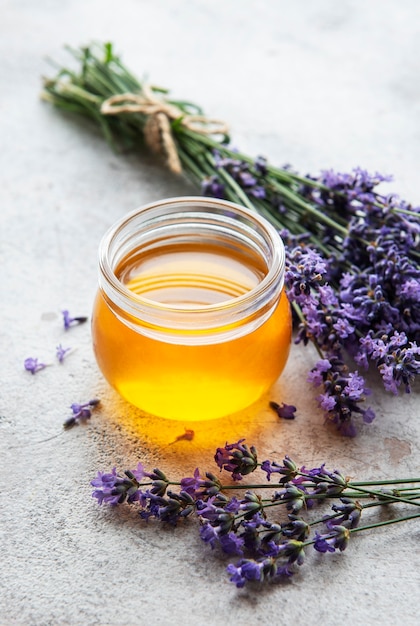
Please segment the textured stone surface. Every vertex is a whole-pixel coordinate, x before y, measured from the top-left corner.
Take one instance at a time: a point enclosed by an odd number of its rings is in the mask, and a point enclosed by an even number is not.
[[[105,624],[114,626],[149,623],[219,624],[258,621],[262,624],[415,624],[419,605],[418,526],[413,522],[357,537],[344,554],[311,557],[292,583],[259,592],[237,590],[227,582],[222,559],[202,545],[192,522],[173,530],[140,523],[133,509],[109,510],[97,507],[91,498],[89,482],[99,469],[131,467],[138,459],[176,474],[189,473],[197,466],[210,470],[214,447],[244,435],[266,458],[288,453],[307,465],[323,462],[360,478],[419,474],[419,392],[395,399],[380,392],[376,379],[372,382],[377,420],[350,441],[325,428],[312,391],[305,382],[306,369],[316,357],[309,349],[294,348],[287,369],[269,397],[298,403],[298,420],[279,423],[263,401],[234,419],[194,427],[195,440],[172,443],[188,424],[170,423],[143,415],[116,397],[101,378],[92,354],[88,324],[63,332],[60,310],[67,307],[75,314],[89,314],[96,287],[96,250],[104,230],[126,212],[146,202],[193,191],[189,184],[164,172],[156,162],[146,157],[114,155],[91,126],[63,115],[39,100],[40,76],[51,72],[44,57],[64,58],[62,44],[77,46],[95,39],[113,41],[134,73],[171,88],[174,95],[201,103],[210,115],[228,120],[237,145],[253,154],[263,153],[276,163],[290,162],[303,173],[330,167],[345,170],[358,165],[396,175],[389,187],[417,204],[420,200],[418,165],[420,160],[419,5],[413,0],[398,4],[390,0],[294,2],[204,0],[156,1],[62,0],[0,0],[0,138],[1,370],[0,438],[2,469],[0,476],[1,624]],[[88,425],[62,434],[61,423],[69,414],[69,404],[100,396],[102,405]],[[32,354],[53,364],[35,377],[23,370],[23,360]],[[54,365],[56,344],[77,348],[61,366]]]

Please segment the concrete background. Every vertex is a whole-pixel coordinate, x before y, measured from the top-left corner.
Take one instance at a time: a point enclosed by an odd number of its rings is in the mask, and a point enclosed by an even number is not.
[[[398,399],[385,394],[372,379],[377,420],[351,441],[326,428],[313,391],[305,381],[307,369],[316,358],[310,349],[294,348],[286,371],[269,396],[298,404],[298,419],[281,424],[267,408],[267,398],[235,418],[194,426],[195,440],[172,442],[190,425],[154,419],[128,406],[110,390],[97,369],[91,350],[89,324],[63,332],[60,310],[66,308],[76,315],[89,315],[96,286],[96,246],[107,227],[126,212],[148,201],[195,192],[188,183],[167,173],[150,157],[113,155],[100,135],[86,123],[68,118],[39,99],[41,75],[52,75],[46,56],[67,60],[62,45],[80,46],[94,39],[113,41],[132,71],[170,88],[174,96],[198,102],[212,116],[229,121],[235,143],[250,154],[266,154],[274,164],[292,163],[302,174],[332,167],[345,171],[357,166],[394,174],[396,181],[387,187],[415,203],[420,203],[420,36],[420,5],[414,0],[333,1],[181,0],[128,0],[118,3],[107,0],[0,0],[0,24],[1,370],[0,442],[1,447],[0,500],[0,625],[100,624],[106,625],[171,624],[215,625],[251,621],[263,624],[417,624],[419,603],[419,526],[412,522],[356,537],[345,553],[311,557],[291,583],[259,591],[239,591],[227,581],[223,560],[200,542],[194,522],[170,529],[140,522],[134,509],[109,510],[94,503],[89,482],[99,469],[133,467],[140,459],[150,468],[158,465],[173,476],[190,474],[196,466],[211,470],[214,447],[243,436],[257,445],[261,456],[281,459],[285,452],[308,465],[324,462],[358,479],[419,474],[419,390]],[[88,425],[63,433],[60,425],[70,415],[69,405],[98,396],[103,403]],[[23,369],[23,360],[31,355],[54,364],[33,377]],[[62,366],[54,365],[56,344],[76,348]]]

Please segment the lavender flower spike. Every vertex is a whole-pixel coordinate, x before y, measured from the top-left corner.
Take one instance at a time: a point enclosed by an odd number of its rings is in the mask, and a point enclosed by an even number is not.
[[[256,581],[261,582],[265,580],[275,579],[277,573],[276,560],[270,557],[264,557],[260,560],[248,559],[241,559],[237,565],[229,564],[226,569],[227,572],[230,576],[230,581],[234,583],[239,589],[247,583],[251,581]]]
[[[91,480],[91,485],[96,488],[91,496],[97,499],[99,504],[103,503],[113,505],[121,504],[126,501],[130,503],[138,501],[140,497],[139,482],[143,476],[143,469],[140,463],[135,471],[126,470],[124,477],[117,474],[115,466],[110,473],[104,473],[99,471],[95,479]]]
[[[314,544],[315,550],[322,553],[340,551],[344,551],[348,544],[350,536],[350,530],[346,527],[341,525],[331,526],[330,527],[330,532],[325,534],[320,534],[316,532]]]
[[[253,472],[256,468],[258,463],[256,450],[254,446],[249,447],[242,443],[245,439],[240,439],[239,441],[232,444],[226,443],[225,448],[219,448],[216,450],[215,459],[216,463],[220,468],[232,473],[232,478],[235,480],[241,480],[243,476]]]

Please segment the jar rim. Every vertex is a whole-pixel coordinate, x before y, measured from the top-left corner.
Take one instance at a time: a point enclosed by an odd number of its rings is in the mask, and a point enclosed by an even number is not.
[[[219,325],[221,316],[251,309],[257,310],[267,302],[268,293],[271,299],[274,291],[279,293],[283,287],[285,260],[284,244],[278,232],[266,219],[256,212],[232,202],[205,196],[182,196],[169,198],[144,205],[130,212],[115,222],[105,233],[100,243],[99,254],[100,285],[112,302],[116,302],[121,309],[134,315],[145,316],[151,319],[155,316],[161,323],[165,315],[201,319],[200,327]],[[253,237],[254,232],[268,248],[271,256],[266,275],[256,286],[240,296],[227,299],[215,304],[185,307],[158,302],[132,292],[115,274],[117,263],[114,258],[118,249],[122,244],[123,237],[137,221],[140,227],[149,215],[152,224],[153,216],[157,219],[169,219],[171,215],[179,215],[185,213],[186,220],[189,215],[210,216],[227,225],[236,224]],[[219,319],[216,325],[214,316]]]

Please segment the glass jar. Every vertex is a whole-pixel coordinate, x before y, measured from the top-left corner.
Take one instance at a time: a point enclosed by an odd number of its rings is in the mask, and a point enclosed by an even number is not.
[[[153,203],[132,212],[113,225],[103,238],[99,250],[99,289],[95,300],[92,322],[94,350],[98,364],[106,379],[126,400],[149,413],[171,419],[190,421],[218,418],[245,408],[258,399],[276,380],[286,364],[291,340],[291,318],[289,305],[283,289],[285,255],[283,243],[275,229],[259,214],[227,201],[202,197],[180,197]]]

